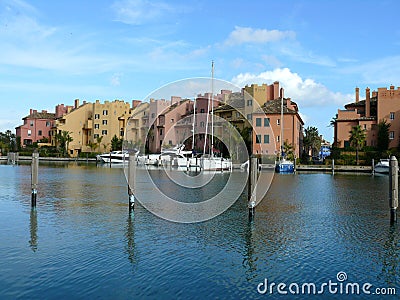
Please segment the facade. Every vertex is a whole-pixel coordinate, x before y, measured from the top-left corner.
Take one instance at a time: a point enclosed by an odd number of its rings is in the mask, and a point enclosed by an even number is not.
[[[36,110],[30,109],[30,114],[22,119],[24,124],[20,126],[16,127],[16,136],[20,138],[21,142],[21,146],[24,147],[27,145],[31,145],[44,139],[50,140],[50,132],[53,125],[55,118],[55,113],[50,113],[45,110],[39,112]]]
[[[341,148],[350,146],[350,132],[354,126],[360,125],[366,132],[366,146],[377,147],[377,124],[381,121],[385,121],[391,125],[389,129],[389,148],[394,148],[399,146],[400,140],[400,86],[396,90],[394,86],[390,86],[390,88],[379,88],[371,93],[370,89],[366,87],[365,94],[365,99],[360,101],[359,88],[355,88],[355,101],[346,105],[344,110],[338,110],[334,124],[334,146]]]
[[[121,100],[116,100],[111,102],[107,101],[102,103],[98,100],[94,103],[87,103],[84,101],[82,105],[79,105],[79,100],[75,100],[75,106],[71,111],[60,118],[56,120],[55,124],[52,130],[52,145],[56,146],[57,142],[55,138],[56,134],[64,131],[68,131],[72,139],[68,146],[69,154],[75,158],[80,152],[105,151],[109,151],[111,147],[111,141],[115,134],[118,138],[123,138],[125,133],[126,125],[131,111],[130,104]],[[98,143],[100,138],[102,142]],[[96,144],[96,148],[92,147]]]
[[[300,116],[297,104],[289,98],[283,98],[283,121],[281,118],[281,104],[282,100],[278,98],[278,99],[268,101],[258,110],[254,112],[252,121],[253,131],[252,141],[253,149],[253,154],[272,155],[279,155],[281,147],[285,141],[293,146],[296,157],[300,157],[303,146],[303,130],[304,122]],[[283,141],[281,135],[282,125],[283,123]]]
[[[144,149],[143,147],[145,142],[149,127],[149,117],[150,105],[148,102],[144,102],[138,101],[140,102],[133,102],[132,107],[131,115],[127,125],[125,139],[134,147],[138,149],[144,153]]]
[[[280,82],[276,81],[274,83],[270,85],[264,84],[260,85],[256,84],[251,84],[250,86],[246,85],[243,89],[246,102],[246,106],[253,106],[251,105],[253,104],[250,105],[250,101],[254,100],[259,104],[257,105],[261,106],[267,101],[271,100],[276,99],[282,96],[281,91],[279,87],[279,83]]]

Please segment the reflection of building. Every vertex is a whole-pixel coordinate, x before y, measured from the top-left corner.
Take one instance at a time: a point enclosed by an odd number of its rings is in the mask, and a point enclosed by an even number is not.
[[[30,114],[23,118],[24,124],[16,127],[16,136],[21,138],[21,146],[31,145],[36,142],[42,141],[44,139],[50,140],[50,131],[55,119],[55,113],[48,113],[45,109],[40,112],[36,110],[30,109]]]
[[[295,155],[299,158],[302,147],[303,137],[303,127],[304,123],[299,114],[297,104],[289,98],[283,98],[283,133],[284,141],[280,138],[282,121],[281,118],[281,99],[277,99],[268,101],[258,110],[253,113],[252,125],[253,127],[253,154],[261,154],[274,155],[279,153],[281,148],[282,142],[287,142],[293,146]]]
[[[400,141],[400,86],[395,90],[395,86],[390,86],[389,90],[386,88],[379,88],[371,94],[369,88],[366,88],[366,95],[364,100],[359,100],[359,88],[355,88],[355,102],[345,105],[345,110],[338,110],[334,126],[334,145],[341,148],[350,146],[350,132],[354,126],[360,125],[362,129],[366,130],[366,146],[377,146],[377,123],[383,120],[390,124],[389,133],[389,137],[390,141],[389,148],[393,148],[398,146]]]
[[[74,109],[57,120],[52,130],[52,144],[56,146],[57,142],[55,135],[64,131],[68,131],[72,139],[68,147],[70,156],[76,156],[81,152],[102,151],[100,150],[108,151],[111,146],[111,139],[115,136],[118,138],[123,138],[127,121],[130,113],[130,104],[120,100],[116,100],[112,102],[106,101],[102,104],[98,99],[95,103],[87,103],[84,101],[82,105],[79,105],[79,100],[75,100],[75,104]],[[101,143],[97,142],[101,139]]]

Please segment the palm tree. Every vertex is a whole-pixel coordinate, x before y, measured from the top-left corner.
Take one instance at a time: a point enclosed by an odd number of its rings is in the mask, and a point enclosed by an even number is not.
[[[303,141],[304,146],[306,149],[307,154],[309,154],[311,148],[311,156],[315,156],[315,154],[319,152],[321,145],[321,138],[317,129],[318,128],[309,126],[305,130],[305,135]]]
[[[96,148],[99,147],[99,149],[104,136],[98,136],[96,139],[97,144],[96,142]]]
[[[294,154],[295,148],[292,144],[287,141],[289,140],[285,140],[283,147],[283,150],[287,159],[291,161],[294,161]]]
[[[362,129],[360,125],[356,125],[358,126],[354,126],[350,132],[350,144],[354,147],[356,148],[356,163],[358,166],[358,154],[359,150],[361,150],[364,145],[366,138],[366,134],[364,129]]]
[[[59,147],[61,151],[64,156],[67,154],[69,143],[73,141],[73,138],[69,135],[73,132],[66,131],[62,131],[58,133],[57,133],[55,137],[57,142],[57,146]]]

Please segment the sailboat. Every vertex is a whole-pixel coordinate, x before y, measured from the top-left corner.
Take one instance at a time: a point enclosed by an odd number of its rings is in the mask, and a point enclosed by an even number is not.
[[[275,166],[275,171],[278,173],[294,173],[294,165],[292,161],[286,160],[283,146],[284,140],[283,136],[284,134],[284,130],[283,105],[283,97],[281,97],[281,122],[280,143],[281,143],[280,150],[280,158],[277,162]]]
[[[204,171],[220,171],[227,170],[232,171],[232,162],[230,159],[226,159],[222,157],[215,157],[214,154],[214,102],[213,104],[214,98],[214,63],[212,60],[212,72],[211,91],[211,95],[209,95],[208,104],[207,116],[206,129],[205,136],[207,137],[208,132],[209,114],[210,116],[209,109],[211,104],[211,145],[209,151],[209,155],[205,155],[206,151],[206,141],[204,144],[203,156],[200,159],[200,168]]]

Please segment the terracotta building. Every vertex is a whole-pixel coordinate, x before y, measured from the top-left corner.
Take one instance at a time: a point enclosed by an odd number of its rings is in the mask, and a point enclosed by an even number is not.
[[[24,124],[20,126],[16,127],[16,136],[21,138],[21,146],[24,147],[27,145],[31,145],[44,139],[50,139],[50,132],[53,125],[55,118],[55,113],[50,113],[45,110],[39,112],[31,108],[29,115],[23,118]]]
[[[262,107],[253,113],[252,123],[253,129],[253,154],[274,155],[279,154],[281,147],[285,141],[294,147],[295,156],[300,157],[303,146],[303,130],[304,122],[300,116],[297,104],[289,98],[283,98],[283,119],[282,121],[281,108],[282,99],[278,98],[273,100],[266,101]],[[281,132],[283,133],[283,139],[282,141]],[[283,132],[281,127],[283,123]]]
[[[360,125],[366,132],[366,146],[377,146],[377,124],[383,120],[390,124],[389,133],[389,148],[398,147],[400,140],[400,86],[396,90],[394,86],[390,86],[390,88],[379,88],[371,93],[370,89],[366,87],[365,94],[365,99],[360,100],[359,90],[358,86],[355,90],[355,101],[346,105],[344,110],[338,110],[334,124],[334,145],[341,148],[350,146],[350,132],[354,126]]]

